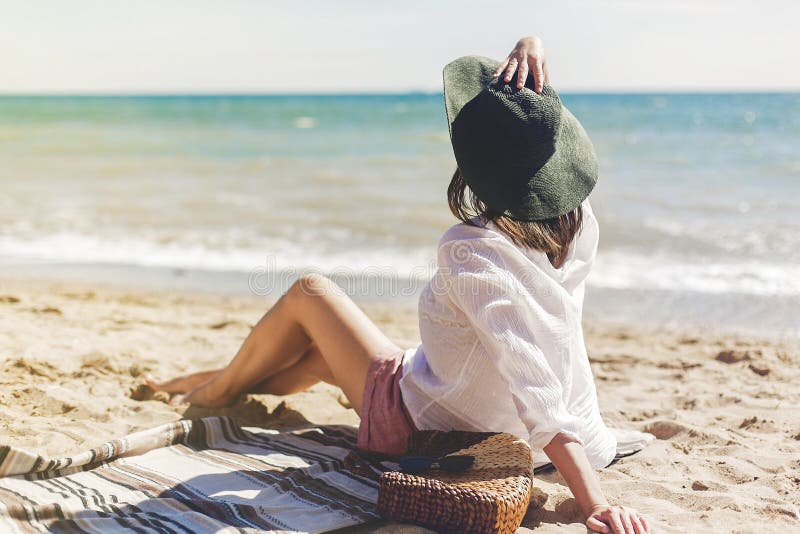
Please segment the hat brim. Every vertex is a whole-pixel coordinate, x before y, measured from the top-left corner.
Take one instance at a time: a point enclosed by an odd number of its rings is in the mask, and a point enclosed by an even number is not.
[[[519,194],[519,201],[503,206],[490,206],[513,219],[529,221],[549,219],[571,212],[587,198],[596,184],[598,172],[598,164],[592,143],[579,121],[562,104],[562,119],[553,154],[544,165],[530,175],[526,189]],[[443,73],[445,105],[449,131],[452,139],[452,124],[463,107],[482,92],[493,80],[492,74],[500,65],[499,61],[479,56],[468,56],[457,59],[445,66]],[[492,180],[479,184],[466,182],[477,196],[481,199],[481,187],[491,184]],[[532,90],[525,87],[523,91]]]

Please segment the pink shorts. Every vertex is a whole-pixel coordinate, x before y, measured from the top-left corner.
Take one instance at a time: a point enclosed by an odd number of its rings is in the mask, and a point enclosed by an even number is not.
[[[399,382],[402,376],[402,360],[405,351],[393,344],[376,353],[368,369],[362,402],[361,419],[358,435],[358,446],[360,450],[395,456],[405,454],[408,438],[412,432],[417,430],[403,403]]]

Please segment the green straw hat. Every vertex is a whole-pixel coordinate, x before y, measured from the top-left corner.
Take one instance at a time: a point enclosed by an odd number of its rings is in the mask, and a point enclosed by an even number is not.
[[[503,76],[493,80],[492,74],[499,65],[499,61],[477,56],[465,56],[446,65],[443,72],[445,103],[451,140],[459,170],[470,189],[487,206],[517,220],[532,221],[552,218],[568,213],[580,205],[596,185],[598,170],[596,155],[590,139],[577,119],[563,106],[557,93],[550,85],[545,84],[540,95],[532,90],[533,81],[530,75],[523,89],[517,89],[516,74],[510,82],[505,82]]]

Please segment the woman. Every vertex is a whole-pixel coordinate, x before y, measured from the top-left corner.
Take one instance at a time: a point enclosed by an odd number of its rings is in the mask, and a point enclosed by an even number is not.
[[[541,40],[530,37],[521,39],[503,64],[477,57],[461,58],[444,67],[446,112],[458,168],[447,191],[451,210],[462,222],[446,232],[438,247],[438,270],[421,295],[419,305],[421,346],[405,351],[393,344],[335,283],[320,275],[303,276],[258,322],[228,367],[150,385],[178,396],[174,399],[207,406],[223,406],[247,392],[284,395],[302,391],[321,380],[340,387],[360,416],[359,447],[390,454],[402,453],[408,434],[416,429],[507,431],[526,438],[536,452],[543,450],[565,479],[587,519],[585,525],[596,531],[630,534],[648,532],[647,521],[630,508],[608,505],[594,471],[612,462],[617,442],[602,421],[580,326],[584,283],[596,251],[599,230],[587,198],[595,184],[598,169],[592,145],[577,120],[564,108],[548,82]]]

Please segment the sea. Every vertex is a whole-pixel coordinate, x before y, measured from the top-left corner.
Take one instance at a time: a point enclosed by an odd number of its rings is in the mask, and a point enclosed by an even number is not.
[[[446,205],[446,188],[455,167],[440,94],[377,95],[0,96],[0,274],[232,294],[279,295],[300,273],[317,271],[331,275],[357,298],[391,298],[400,305],[411,305],[433,271],[436,245],[441,233],[456,222]],[[600,162],[600,179],[590,199],[602,229],[596,265],[587,282],[585,320],[682,326],[800,336],[800,94],[758,94],[562,94],[563,103],[579,118],[594,142]]]

